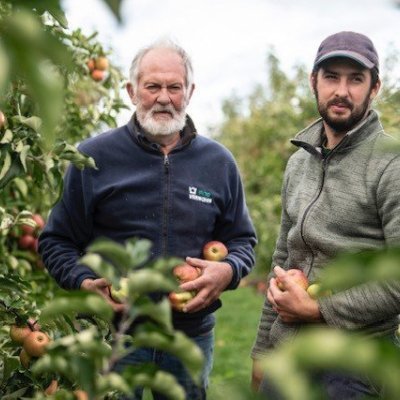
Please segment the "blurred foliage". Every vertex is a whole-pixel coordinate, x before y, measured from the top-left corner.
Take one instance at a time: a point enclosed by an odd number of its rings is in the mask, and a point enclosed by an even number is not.
[[[303,66],[296,66],[291,77],[280,68],[279,61],[271,51],[267,58],[267,82],[265,86],[258,85],[245,100],[234,96],[225,100],[223,106],[224,120],[217,138],[232,151],[239,165],[244,182],[248,205],[257,231],[259,242],[257,249],[256,273],[263,273],[270,268],[272,255],[279,229],[281,208],[280,190],[284,171],[288,158],[297,148],[290,143],[295,134],[307,126],[318,117],[314,98],[310,89],[307,72]],[[382,78],[382,88],[375,105],[387,132],[399,136],[400,90],[398,76],[398,54],[394,51],[385,61],[385,74]]]

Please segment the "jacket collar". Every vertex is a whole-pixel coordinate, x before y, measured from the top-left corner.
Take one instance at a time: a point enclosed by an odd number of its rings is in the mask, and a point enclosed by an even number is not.
[[[147,136],[144,135],[142,126],[140,124],[137,119],[136,113],[134,113],[131,118],[127,125],[129,131],[136,141],[143,147],[150,149],[157,150],[159,149],[159,145],[155,143],[150,141]],[[184,128],[180,132],[180,139],[179,143],[175,149],[178,149],[184,147],[192,141],[196,137],[197,133],[195,126],[192,120],[189,115],[186,115],[186,120]]]
[[[358,125],[348,132],[342,140],[336,147],[337,150],[355,146],[367,140],[371,139],[378,133],[384,131],[379,119],[377,112],[373,110],[370,110],[366,118],[363,119]],[[322,120],[320,117],[319,119],[298,133],[290,142],[297,146],[301,147],[310,152],[314,153],[316,152],[320,154],[320,149],[325,138],[324,130]]]

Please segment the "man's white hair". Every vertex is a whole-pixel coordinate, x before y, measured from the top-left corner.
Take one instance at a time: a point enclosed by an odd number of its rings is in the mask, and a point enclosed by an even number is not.
[[[151,44],[139,50],[135,56],[131,64],[129,74],[130,83],[132,84],[134,89],[136,89],[140,78],[140,64],[144,56],[150,51],[154,49],[168,49],[173,51],[177,53],[182,59],[185,69],[186,73],[185,82],[187,90],[190,89],[193,83],[193,70],[192,63],[190,57],[186,51],[180,46],[176,42],[169,38],[160,38]]]

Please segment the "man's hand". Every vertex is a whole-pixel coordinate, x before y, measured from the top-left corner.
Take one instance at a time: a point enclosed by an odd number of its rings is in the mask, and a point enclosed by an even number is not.
[[[263,377],[263,373],[262,370],[260,366],[260,361],[257,359],[253,359],[252,373],[251,386],[254,392],[258,392]]]
[[[219,298],[222,291],[228,286],[232,279],[233,273],[232,268],[228,263],[211,261],[207,261],[202,259],[187,257],[186,262],[195,267],[201,268],[202,274],[200,277],[192,281],[184,283],[179,287],[184,291],[198,291],[197,295],[192,300],[188,302],[184,309],[184,312],[196,312],[206,307]]]
[[[316,300],[312,299],[304,289],[291,279],[290,275],[287,274],[285,270],[278,266],[273,269],[282,284],[285,290],[283,291],[278,287],[275,278],[271,278],[267,292],[267,296],[274,309],[279,315],[282,320],[287,323],[300,322],[315,322],[322,321],[322,317],[320,313],[319,306]]]
[[[111,297],[110,292],[110,285],[107,280],[103,278],[97,279],[84,279],[81,284],[80,289],[95,292],[101,295],[112,307],[115,312],[124,312],[126,309],[126,305],[115,302]]]

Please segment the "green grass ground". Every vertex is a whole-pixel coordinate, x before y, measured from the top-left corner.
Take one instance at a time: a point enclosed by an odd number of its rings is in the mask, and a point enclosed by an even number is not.
[[[215,334],[216,335],[215,346],[214,367],[211,375],[208,396],[210,400],[219,399],[228,400],[227,393],[248,389],[250,384],[252,362],[250,357],[250,353],[255,337],[264,297],[255,291],[253,287],[241,287],[234,291],[224,292],[222,296],[223,307],[217,311],[216,316],[217,320]]]

